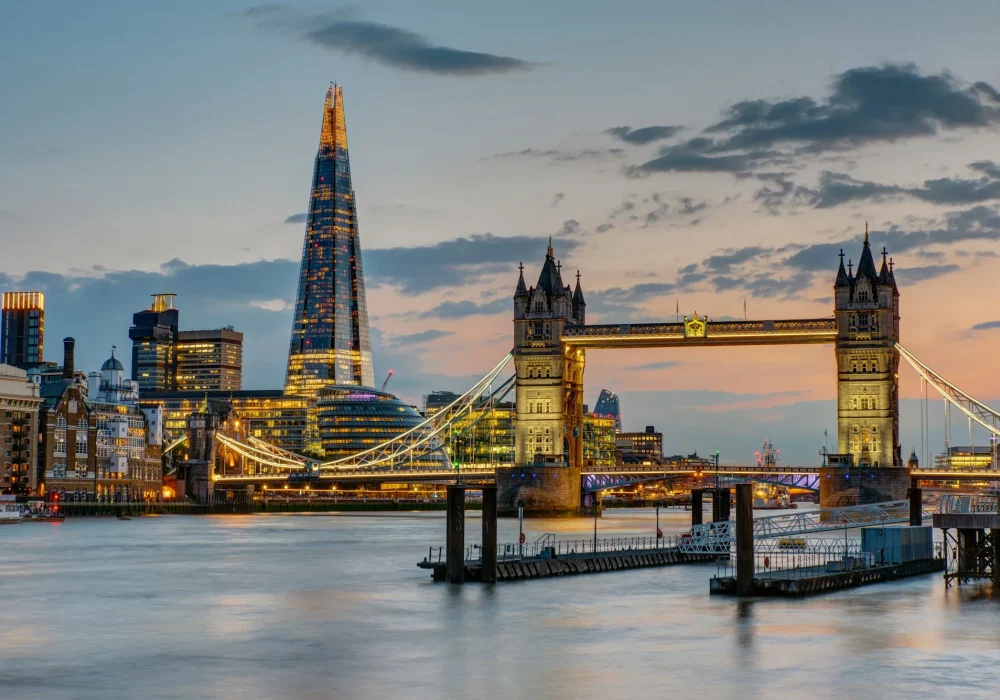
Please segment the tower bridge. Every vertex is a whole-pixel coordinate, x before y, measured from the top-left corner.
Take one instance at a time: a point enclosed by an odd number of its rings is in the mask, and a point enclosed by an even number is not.
[[[994,435],[1000,435],[1000,415],[952,384],[900,345],[900,294],[885,249],[877,271],[867,233],[857,270],[841,256],[834,287],[834,312],[827,318],[719,322],[696,314],[675,323],[609,324],[589,325],[579,272],[574,290],[565,284],[550,242],[536,286],[527,287],[522,264],[514,297],[514,349],[452,404],[407,431],[359,453],[327,462],[282,450],[247,434],[234,417],[193,415],[186,438],[172,442],[171,449],[186,441],[190,455],[182,474],[209,489],[215,484],[316,484],[318,488],[339,483],[438,482],[459,478],[475,483],[496,482],[500,511],[513,511],[522,502],[530,512],[577,513],[590,493],[624,484],[691,476],[698,471],[691,466],[649,465],[597,466],[583,458],[583,391],[587,351],[639,348],[686,348],[767,345],[832,344],[837,384],[837,451],[828,467],[777,467],[741,466],[720,468],[720,478],[742,478],[820,490],[821,501],[833,505],[845,490],[856,489],[858,499],[897,500],[903,498],[911,478],[984,480],[990,474],[921,468],[910,470],[903,462],[899,434],[898,367],[902,357],[918,372],[924,390],[932,386],[948,402]],[[467,464],[456,470],[444,452],[449,443],[484,417],[512,393],[514,397],[514,463]]]

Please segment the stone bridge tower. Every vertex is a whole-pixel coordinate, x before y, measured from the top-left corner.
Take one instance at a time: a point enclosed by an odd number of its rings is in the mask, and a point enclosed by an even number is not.
[[[531,510],[538,513],[576,512],[580,506],[580,468],[582,461],[582,398],[584,359],[584,350],[564,349],[561,342],[562,331],[566,325],[583,325],[585,318],[585,303],[578,273],[575,290],[564,284],[561,275],[561,264],[555,259],[550,240],[537,285],[529,288],[525,284],[522,265],[514,297],[514,360],[516,375],[515,428],[515,468],[498,475],[500,512],[510,512],[518,501],[528,503]]]
[[[892,261],[887,261],[887,252],[883,247],[881,269],[877,272],[870,247],[867,226],[863,247],[856,273],[850,261],[845,271],[842,252],[835,288],[835,311],[838,329],[836,352],[838,379],[838,453],[853,455],[854,465],[861,467],[903,467],[899,437],[898,352],[895,345],[899,337],[899,292],[894,278]]]

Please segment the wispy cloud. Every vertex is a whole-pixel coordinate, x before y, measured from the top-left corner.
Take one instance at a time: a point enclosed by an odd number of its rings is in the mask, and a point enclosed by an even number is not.
[[[678,125],[657,125],[634,129],[629,126],[613,127],[606,129],[604,133],[631,145],[644,145],[658,141],[670,139],[685,128]]]
[[[434,44],[421,34],[384,24],[356,19],[348,12],[309,14],[279,5],[263,5],[248,9],[243,15],[259,25],[288,32],[319,47],[344,55],[355,55],[390,68],[436,75],[467,77],[529,70],[539,65],[522,59],[490,53],[458,49]]]

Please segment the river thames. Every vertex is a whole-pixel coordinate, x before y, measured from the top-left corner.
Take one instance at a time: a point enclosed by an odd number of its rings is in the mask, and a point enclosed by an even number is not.
[[[707,592],[715,564],[668,567],[485,586],[436,584],[414,564],[444,540],[444,513],[265,516],[160,516],[124,521],[80,518],[57,524],[28,524],[1,528],[0,687],[8,698],[663,698],[856,698],[993,697],[1000,682],[1000,602],[982,596],[980,587],[947,591],[939,574],[798,601],[713,599]],[[653,535],[653,511],[608,511],[598,524],[601,536]],[[526,520],[528,539],[552,531],[560,538],[592,536],[592,519]],[[691,514],[664,510],[660,525],[667,534],[683,532]],[[500,521],[500,542],[516,541],[517,521]],[[469,544],[478,541],[479,513],[469,514]]]

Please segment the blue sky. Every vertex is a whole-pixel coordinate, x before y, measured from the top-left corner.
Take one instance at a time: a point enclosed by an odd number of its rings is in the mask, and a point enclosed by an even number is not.
[[[675,306],[716,317],[741,315],[744,297],[752,317],[824,317],[840,245],[855,259],[866,219],[877,246],[888,245],[903,279],[903,342],[934,367],[995,403],[1000,394],[996,362],[1000,175],[1000,99],[995,47],[1000,11],[995,2],[949,4],[913,1],[876,3],[718,2],[507,2],[373,2],[350,6],[211,2],[6,3],[0,9],[0,196],[0,287],[46,290],[48,357],[55,360],[62,335],[75,334],[81,363],[97,366],[113,344],[126,347],[129,318],[155,292],[176,291],[184,326],[233,324],[246,334],[246,387],[277,387],[282,380],[303,224],[284,222],[305,209],[325,90],[331,79],[343,85],[379,376],[394,367],[393,388],[412,403],[434,388],[457,388],[493,364],[510,346],[510,300],[520,259],[535,276],[549,234],[566,267],[581,268],[592,320],[608,322],[672,317]],[[669,450],[751,453],[767,432],[791,458],[813,461],[824,429],[833,429],[833,371],[829,348],[591,355],[588,365],[588,401],[605,385],[623,394],[627,427],[662,426]],[[903,449],[917,442],[918,416],[904,404]],[[692,391],[727,397],[710,407],[691,402]],[[693,424],[667,406],[696,405]],[[903,371],[903,396],[916,397],[916,381]],[[667,360],[677,364],[639,371],[633,368]]]

